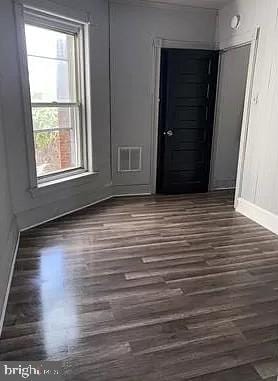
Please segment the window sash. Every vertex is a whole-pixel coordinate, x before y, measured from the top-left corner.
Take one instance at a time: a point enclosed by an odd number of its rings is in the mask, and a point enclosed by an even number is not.
[[[24,6],[24,19],[25,23],[36,26],[50,29],[55,31],[74,35],[78,34],[82,28],[81,23],[71,20],[50,14]]]
[[[70,168],[65,170],[57,171],[50,174],[52,175],[41,176],[37,176],[37,180],[38,184],[42,184],[62,179],[66,179],[68,177],[78,175],[86,172],[83,167],[78,167],[80,168]]]
[[[55,132],[60,131],[69,130],[71,131],[75,129],[71,127],[57,127],[55,128],[51,128],[39,129],[33,130],[33,133],[48,132]]]
[[[91,95],[90,54],[90,31],[88,14],[83,12],[76,19],[76,12],[68,12],[70,8],[46,6],[40,9],[33,5],[24,4],[16,1],[14,5],[17,34],[17,41],[19,53],[20,72],[22,87],[22,96],[24,111],[24,124],[27,147],[28,173],[30,190],[36,189],[39,185],[54,185],[56,180],[63,181],[77,177],[89,171],[93,173],[93,149],[92,132],[88,127],[91,123]],[[30,88],[25,32],[25,24],[30,24],[39,27],[45,27],[58,32],[67,33],[75,36],[76,46],[75,58],[76,58],[78,74],[78,99],[74,100],[73,104],[61,104],[61,106],[74,106],[79,108],[80,123],[79,127],[82,134],[80,137],[83,148],[82,153],[83,167],[79,169],[70,169],[63,172],[50,175],[43,179],[39,179],[37,173],[37,166],[35,158],[35,149],[34,134],[32,125],[32,104],[30,94]],[[42,104],[34,104],[33,106],[43,106]],[[53,107],[60,106],[53,103]],[[52,107],[48,103],[45,106]]]
[[[51,108],[68,107],[76,107],[80,108],[81,107],[81,103],[79,102],[57,102],[53,101],[55,102],[31,102],[31,106],[35,108]]]
[[[85,58],[83,35],[83,29],[82,25],[66,20],[61,20],[55,16],[41,15],[41,13],[35,14],[32,9],[31,13],[25,10],[24,17],[24,23],[51,30],[57,31],[74,36],[74,50],[75,70],[74,75],[76,84],[75,91],[76,102],[59,102],[55,101],[51,102],[31,102],[31,108],[55,108],[75,108],[76,112],[76,121],[72,127],[64,128],[63,129],[74,130],[75,136],[75,141],[77,160],[77,166],[73,168],[65,169],[57,172],[53,172],[39,176],[37,174],[37,179],[38,183],[49,181],[57,178],[67,177],[75,173],[73,172],[87,171],[87,135],[85,127],[86,106],[85,101],[85,76],[83,63]],[[62,130],[61,128],[56,128],[33,130],[33,135],[39,132],[50,132]]]
[[[80,41],[83,37],[82,36],[82,28],[77,32],[71,32],[65,29],[61,30],[56,29],[51,27],[51,20],[47,20],[48,24],[41,26],[39,22],[35,23],[36,22],[30,23],[28,16],[24,18],[24,25],[32,25],[36,27],[42,28],[46,30],[55,31],[62,33],[66,35],[70,35],[74,37],[73,45],[73,57],[69,57],[66,59],[58,57],[48,57],[40,56],[32,54],[28,54],[27,48],[26,50],[27,58],[27,67],[28,65],[28,57],[35,58],[47,59],[53,61],[67,62],[71,70],[70,71],[71,79],[69,78],[70,83],[74,84],[74,93],[69,92],[69,101],[64,102],[60,102],[57,100],[49,102],[49,100],[44,101],[40,102],[33,102],[31,97],[31,104],[35,107],[37,103],[39,105],[51,103],[56,104],[72,104],[76,103],[80,104],[81,100],[85,102],[81,89],[83,85],[83,80],[85,83],[85,78],[83,74],[83,70],[82,65],[83,58],[81,57],[84,53],[80,46],[81,45]],[[72,61],[73,65],[69,65]],[[30,81],[29,83],[29,90],[30,88]],[[70,84],[69,87],[70,90]]]
[[[79,103],[61,103],[53,102],[51,103],[31,103],[31,107],[40,108],[54,107],[57,108],[65,108],[74,109],[76,113],[76,123],[71,127],[66,127],[58,128],[60,127],[41,129],[36,129],[32,128],[33,132],[33,135],[37,133],[43,132],[47,133],[63,131],[67,130],[74,131],[75,135],[76,155],[76,159],[77,165],[72,168],[55,171],[43,175],[37,176],[38,182],[43,182],[49,179],[53,179],[57,178],[58,173],[60,177],[68,177],[70,172],[78,171],[82,170],[83,172],[87,170],[86,169],[84,159],[84,129],[82,128],[82,124],[81,109],[82,105]]]

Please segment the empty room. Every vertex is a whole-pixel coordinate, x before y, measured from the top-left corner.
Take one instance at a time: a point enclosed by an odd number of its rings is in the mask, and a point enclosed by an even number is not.
[[[0,380],[138,381],[277,381],[278,373],[278,51],[278,0],[0,0],[0,368]]]

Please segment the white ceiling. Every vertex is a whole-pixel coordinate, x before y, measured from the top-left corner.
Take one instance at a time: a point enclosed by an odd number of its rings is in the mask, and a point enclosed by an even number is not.
[[[180,5],[188,6],[201,7],[217,9],[220,9],[228,3],[232,1],[233,0],[147,0],[147,1],[155,3],[163,3],[175,5],[177,4]]]

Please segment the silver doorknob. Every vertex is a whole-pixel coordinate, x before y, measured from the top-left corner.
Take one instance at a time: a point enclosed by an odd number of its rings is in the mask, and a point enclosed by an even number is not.
[[[164,132],[164,135],[166,135],[170,137],[172,137],[174,134],[172,130],[168,130],[167,132]]]

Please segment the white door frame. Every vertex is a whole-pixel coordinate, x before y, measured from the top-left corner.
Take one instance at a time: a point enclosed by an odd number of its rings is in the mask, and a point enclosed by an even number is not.
[[[250,56],[247,79],[246,92],[244,106],[240,145],[236,186],[235,199],[235,206],[237,208],[238,200],[241,196],[242,188],[242,183],[247,141],[250,115],[252,100],[253,86],[258,46],[260,33],[260,29],[258,26],[252,33],[237,36],[230,40],[216,45],[209,43],[201,42],[166,40],[161,38],[154,39],[153,44],[154,61],[153,72],[153,91],[152,114],[151,152],[151,166],[150,170],[151,176],[151,189],[152,193],[156,193],[157,165],[158,132],[159,110],[160,78],[160,72],[161,50],[163,48],[194,49],[215,50],[223,51],[244,45],[250,44]]]
[[[253,100],[253,88],[257,56],[258,47],[260,35],[260,30],[259,26],[248,40],[236,42],[227,47],[222,47],[224,51],[234,47],[241,47],[239,46],[250,44],[250,54],[248,70],[247,79],[243,116],[241,134],[239,153],[238,166],[237,174],[235,195],[234,204],[235,210],[238,205],[238,201],[242,194],[242,186],[246,153],[250,119],[252,102],[256,103],[255,96]]]

